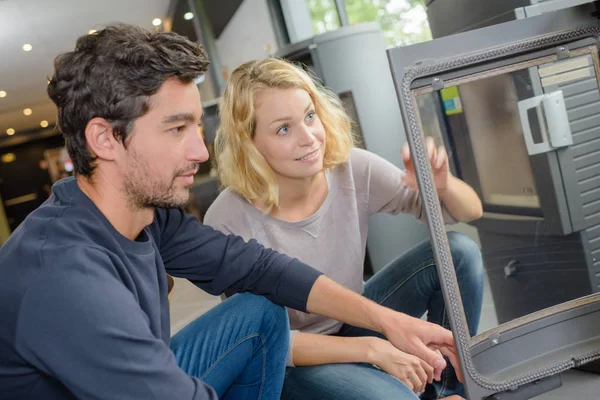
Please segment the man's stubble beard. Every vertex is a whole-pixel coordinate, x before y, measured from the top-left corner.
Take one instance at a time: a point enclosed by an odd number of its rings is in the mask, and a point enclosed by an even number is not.
[[[147,172],[151,170],[148,163],[144,160],[132,149],[130,149],[130,156],[132,161],[127,172],[124,177],[124,191],[130,207],[134,210],[161,208],[178,208],[183,207],[189,202],[191,187],[187,188],[188,189],[183,196],[177,196],[174,185],[176,176],[186,172],[185,170],[179,170],[175,171],[169,183],[165,183],[154,180]]]

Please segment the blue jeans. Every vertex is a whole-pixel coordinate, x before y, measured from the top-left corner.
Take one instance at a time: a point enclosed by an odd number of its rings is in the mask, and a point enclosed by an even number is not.
[[[284,307],[278,306],[261,296],[245,293],[235,295],[221,303],[186,326],[171,339],[171,348],[179,365],[187,374],[201,379],[215,390],[219,399],[231,399],[248,400],[253,399],[272,400],[279,399],[282,388],[285,370],[285,365],[289,342],[289,326],[288,315]]]
[[[364,296],[382,305],[418,318],[426,312],[428,321],[450,328],[430,242],[426,241],[418,245],[386,266],[366,282]],[[354,364],[331,364],[307,367],[287,368],[285,378],[282,398],[286,400],[297,399],[339,399],[350,400],[369,399],[380,400],[395,399],[399,400],[418,399],[417,395],[396,378],[370,365],[358,363]],[[470,333],[475,336],[479,322],[482,304],[484,271],[480,250],[476,244],[465,235],[450,231],[448,237]],[[465,397],[464,387],[457,379],[453,369],[450,365],[443,373],[441,381],[427,386],[425,392],[421,395],[421,399],[436,399],[456,394]],[[374,336],[383,337],[380,333],[344,324],[338,334],[342,336]]]

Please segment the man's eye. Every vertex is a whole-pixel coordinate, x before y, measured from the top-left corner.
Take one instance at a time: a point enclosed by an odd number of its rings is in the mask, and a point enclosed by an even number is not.
[[[181,133],[185,130],[186,126],[184,125],[183,125],[171,129],[172,132],[177,134]]]

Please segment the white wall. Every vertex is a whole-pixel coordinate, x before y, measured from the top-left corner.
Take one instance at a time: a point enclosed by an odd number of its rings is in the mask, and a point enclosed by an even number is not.
[[[290,42],[293,43],[310,38],[314,35],[309,7],[306,0],[280,0],[280,2],[282,9],[289,36]]]
[[[250,60],[263,58],[274,53],[277,49],[277,42],[275,34],[267,5],[265,0],[244,0],[218,39],[215,40],[219,59],[221,63],[222,67],[226,68],[229,73],[238,66],[243,63]],[[270,51],[265,50],[270,46]]]

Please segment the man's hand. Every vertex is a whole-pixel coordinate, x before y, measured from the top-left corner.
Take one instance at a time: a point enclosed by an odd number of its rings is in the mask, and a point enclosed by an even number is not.
[[[452,333],[440,326],[403,314],[382,306],[344,287],[322,275],[316,280],[307,302],[307,311],[334,319],[355,326],[370,329],[384,334],[397,349],[420,358],[434,368],[434,376],[436,380],[440,380],[442,370],[446,368],[446,362],[441,354],[447,357],[455,368],[458,379],[462,381],[462,376],[454,344]]]
[[[448,157],[443,145],[436,149],[434,139],[431,137],[425,137],[425,144],[432,169],[435,185],[439,195],[444,193],[448,187],[450,175]],[[406,174],[403,179],[403,183],[407,186],[413,188],[416,192],[418,188],[414,165],[408,144],[409,143],[405,143],[402,148],[401,152]]]
[[[462,382],[463,379],[451,331],[448,330],[438,325],[431,323],[396,312],[391,312],[386,320],[383,333],[395,347],[405,352],[418,357],[426,362],[434,368],[434,379],[439,381],[441,378],[441,374],[447,365],[443,356],[448,357],[456,372],[458,379]]]
[[[423,392],[427,383],[433,382],[434,368],[421,359],[417,357],[399,350],[388,341],[379,338],[373,337],[371,343],[370,350],[368,353],[368,362],[375,365],[384,371],[400,380],[410,389],[416,393]]]

